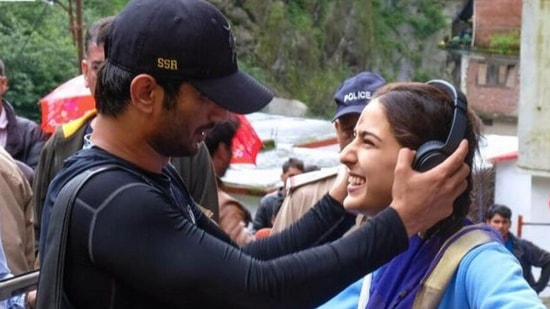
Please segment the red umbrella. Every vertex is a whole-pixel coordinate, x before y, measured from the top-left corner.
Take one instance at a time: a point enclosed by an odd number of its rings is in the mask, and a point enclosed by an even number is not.
[[[80,75],[64,83],[55,89],[39,101],[41,108],[41,126],[44,131],[49,133],[54,132],[55,127],[80,117],[88,111],[95,108],[95,101],[89,89],[85,85],[84,76]]]
[[[239,119],[240,123],[238,128],[232,141],[232,155],[231,163],[244,163],[255,164],[257,155],[263,146],[263,143],[250,123],[244,115],[236,114],[234,115]]]

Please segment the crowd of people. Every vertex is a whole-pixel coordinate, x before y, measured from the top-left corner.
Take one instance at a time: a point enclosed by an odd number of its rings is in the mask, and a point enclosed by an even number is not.
[[[334,91],[336,112],[332,120],[340,149],[340,167],[310,171],[300,158],[290,158],[282,164],[281,188],[263,197],[255,216],[239,201],[223,190],[221,179],[230,165],[232,141],[240,123],[236,115],[262,110],[273,98],[272,91],[239,69],[231,25],[215,6],[202,0],[132,0],[118,15],[104,18],[90,26],[85,37],[86,56],[81,66],[86,83],[96,100],[96,108],[78,119],[61,126],[48,138],[34,122],[19,116],[2,95],[8,90],[6,67],[0,62],[0,280],[40,268],[38,290],[0,301],[0,308],[186,308],[191,307],[278,308],[545,308],[537,296],[547,285],[550,274],[550,253],[510,233],[511,209],[499,204],[488,209],[485,223],[475,224],[467,218],[471,200],[473,162],[480,138],[480,122],[468,106],[466,95],[449,83],[438,79],[427,82],[388,82],[379,74],[365,71],[349,77]],[[538,281],[531,273],[531,266],[542,268]]]

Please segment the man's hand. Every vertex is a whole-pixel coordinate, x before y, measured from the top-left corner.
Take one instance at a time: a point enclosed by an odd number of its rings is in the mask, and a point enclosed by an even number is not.
[[[338,173],[336,178],[334,182],[329,191],[329,195],[333,198],[343,204],[343,201],[347,195],[347,187],[349,180],[348,181],[349,176],[349,172],[348,168],[344,165],[340,165],[338,168]]]
[[[463,140],[456,151],[442,163],[428,171],[421,173],[413,170],[412,165],[415,152],[405,148],[400,150],[394,174],[394,181],[392,189],[393,199],[391,205],[398,213],[402,220],[409,236],[428,229],[439,221],[451,215],[454,201],[467,188],[467,180],[470,170],[464,161],[468,151],[468,141]]]
[[[36,301],[37,291],[35,290],[31,291],[29,291],[26,295],[26,299],[25,304],[26,302],[26,307],[31,309],[35,308],[36,304]]]

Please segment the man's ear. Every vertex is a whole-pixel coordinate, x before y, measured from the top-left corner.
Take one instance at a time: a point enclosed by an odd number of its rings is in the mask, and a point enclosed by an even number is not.
[[[336,131],[339,131],[340,129],[340,123],[339,119],[335,119],[333,123],[334,123],[334,127]]]
[[[87,78],[88,69],[89,69],[87,60],[85,59],[83,59],[80,64],[81,66],[81,70],[84,77],[85,83],[85,85],[88,89],[89,87],[89,86]]]
[[[0,76],[0,97],[7,91],[9,87],[8,86],[8,78],[5,76]]]
[[[151,113],[155,105],[155,100],[158,99],[161,94],[159,91],[161,89],[158,85],[155,79],[151,76],[147,74],[140,74],[133,79],[130,86],[130,90],[131,104],[137,108],[147,113]]]

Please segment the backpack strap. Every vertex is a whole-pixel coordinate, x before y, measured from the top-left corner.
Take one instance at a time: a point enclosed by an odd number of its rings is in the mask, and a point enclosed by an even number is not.
[[[44,253],[42,263],[39,279],[37,299],[37,308],[40,309],[44,308],[49,309],[72,308],[64,293],[63,285],[66,251],[70,221],[73,206],[79,191],[89,179],[99,173],[121,167],[116,165],[106,165],[84,171],[67,182],[62,188],[58,194],[52,209],[48,231],[46,238],[47,246]]]
[[[459,264],[465,255],[475,247],[494,240],[488,232],[480,228],[479,225],[470,225],[464,227],[448,239],[445,242],[436,256],[440,256],[439,262],[433,267],[431,272],[428,272],[421,282],[421,286],[415,298],[413,309],[421,309],[436,308],[439,304],[445,290],[450,281],[457,269]]]

